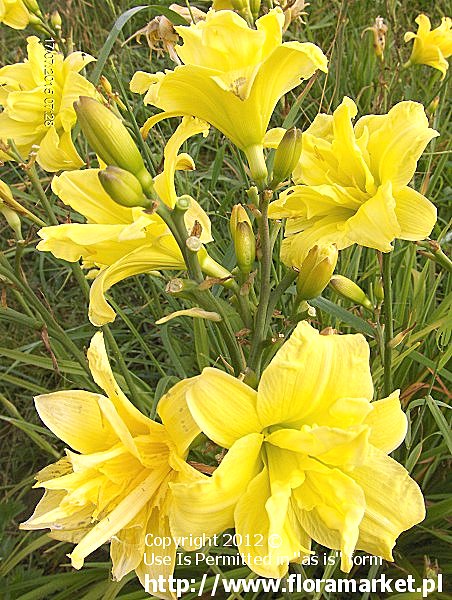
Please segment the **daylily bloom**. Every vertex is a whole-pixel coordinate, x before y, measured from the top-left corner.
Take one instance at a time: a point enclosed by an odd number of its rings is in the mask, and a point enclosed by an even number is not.
[[[166,579],[173,573],[176,547],[173,541],[168,548],[152,547],[153,553],[172,557],[171,565],[147,566],[144,561],[146,533],[170,541],[169,517],[172,501],[169,482],[191,481],[201,475],[184,461],[189,447],[199,430],[190,415],[184,399],[185,392],[193,380],[185,380],[175,385],[159,402],[159,412],[162,424],[149,419],[130,403],[116,382],[107,357],[102,333],[98,332],[93,337],[88,353],[89,365],[95,382],[104,391],[105,395],[79,390],[61,391],[35,397],[35,405],[41,419],[48,428],[72,449],[66,449],[66,457],[40,471],[37,475],[37,487],[44,488],[45,492],[33,514],[20,528],[29,530],[50,529],[49,537],[77,544],[69,556],[74,568],[79,569],[83,566],[85,558],[109,540],[113,579],[119,580],[134,569],[143,584],[146,573],[153,579],[162,576]],[[157,594],[163,598],[170,594]]]
[[[92,323],[99,326],[115,320],[115,313],[103,295],[116,283],[130,276],[162,269],[185,269],[185,262],[175,239],[162,219],[155,213],[150,214],[141,207],[125,207],[114,202],[101,185],[98,176],[100,169],[88,169],[63,173],[52,180],[52,189],[64,203],[85,216],[87,223],[72,223],[42,228],[37,234],[43,239],[37,246],[38,250],[49,251],[57,257],[72,262],[82,259],[86,267],[96,267],[100,270],[91,286],[89,316]],[[186,117],[170,139],[165,149],[164,171],[154,178],[154,188],[163,202],[173,207],[177,199],[174,180],[176,170],[194,169],[194,162],[187,153],[178,154],[180,147],[190,136],[207,131],[209,125],[196,119]],[[196,220],[202,228],[200,239],[203,243],[212,242],[210,219],[195,200],[191,199],[190,207],[185,216],[188,231],[192,228]],[[207,273],[213,262],[202,247],[198,254],[199,260]],[[226,270],[218,276],[228,276]]]
[[[149,119],[143,130],[145,134],[158,120],[177,115],[193,115],[205,120],[218,129],[246,154],[254,178],[266,178],[266,170],[262,148],[263,140],[273,111],[279,99],[303,80],[308,78],[318,69],[327,71],[327,59],[319,48],[311,43],[301,43],[294,41],[282,43],[283,12],[278,7],[256,21],[256,29],[251,29],[243,18],[231,10],[209,11],[205,20],[192,25],[174,27],[185,43],[181,46],[176,46],[176,52],[184,64],[164,73],[151,74],[139,71],[134,76],[131,82],[131,91],[145,94],[144,102],[166,111]]]
[[[170,518],[173,534],[213,534],[235,526],[239,551],[251,569],[262,576],[280,578],[287,573],[288,563],[309,554],[312,539],[324,546],[341,551],[341,569],[347,572],[352,568],[352,553],[358,549],[393,561],[392,551],[398,534],[423,520],[425,512],[422,492],[403,467],[387,455],[403,441],[407,428],[407,419],[400,406],[398,390],[385,399],[372,402],[373,387],[369,366],[369,346],[362,335],[322,335],[305,322],[301,322],[264,371],[257,391],[222,371],[207,367],[187,391],[187,402],[193,418],[208,437],[228,451],[213,475],[192,483],[172,485],[174,511]]]
[[[76,122],[76,116],[73,105],[80,95],[95,97],[97,93],[93,85],[78,73],[95,58],[81,52],[74,52],[64,58],[62,54],[51,50],[47,50],[37,37],[33,36],[27,38],[28,59],[21,63],[6,66],[0,69],[0,104],[4,109],[0,116],[0,130],[1,140],[5,143],[11,138],[25,161],[31,150],[38,146],[36,159],[42,168],[50,172],[81,167],[83,163],[75,148],[71,138],[71,132]]]
[[[352,120],[357,115],[357,106],[346,96],[332,116],[320,113],[303,135],[301,159],[292,175],[296,185],[286,190],[269,207],[269,218],[287,218],[281,256],[285,264],[297,266],[312,246],[318,243],[333,243],[341,250],[355,243],[387,252],[392,250],[391,242],[396,238],[415,241],[429,236],[436,220],[436,209],[430,201],[408,185],[414,174],[418,160],[430,140],[440,134],[430,128],[422,105],[410,101],[398,103],[385,115],[370,115],[360,118],[353,127]],[[267,142],[273,146],[285,130],[274,130],[267,135]]]
[[[443,80],[449,67],[447,59],[452,54],[452,19],[449,17],[443,17],[440,26],[432,30],[430,20],[425,14],[421,14],[414,20],[418,25],[418,29],[417,33],[409,32],[405,33],[404,40],[406,42],[414,39],[414,42],[411,56],[408,62],[403,66],[407,67],[413,64],[425,64],[437,69],[442,73]]]
[[[0,23],[3,23],[15,29],[23,29],[29,24],[29,14],[27,9],[22,0],[0,0]]]
[[[30,14],[23,0],[0,0],[0,22],[14,29],[24,29],[28,24],[30,20]]]

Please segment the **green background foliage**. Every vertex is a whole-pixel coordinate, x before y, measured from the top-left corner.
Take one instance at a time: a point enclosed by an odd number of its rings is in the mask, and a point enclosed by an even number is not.
[[[119,583],[110,581],[107,550],[96,551],[81,572],[75,572],[69,565],[67,544],[55,542],[41,532],[18,532],[17,524],[30,514],[41,492],[31,489],[34,473],[61,455],[63,444],[41,425],[33,404],[32,396],[49,391],[76,388],[95,390],[83,354],[95,330],[88,322],[86,298],[69,265],[35,249],[37,226],[25,220],[22,226],[26,242],[18,248],[5,221],[0,222],[1,273],[0,278],[0,487],[3,499],[0,506],[0,595],[8,600],[68,599],[139,600],[147,597],[132,573]],[[424,10],[437,27],[447,8],[447,2],[313,0],[304,21],[291,25],[293,38],[317,43],[330,58],[330,74],[316,78],[306,94],[298,88],[282,101],[271,125],[294,124],[304,130],[319,111],[332,111],[346,94],[356,100],[360,114],[383,113],[400,100],[416,100],[427,106],[439,94],[439,105],[430,122],[442,135],[431,142],[421,160],[412,185],[437,204],[439,217],[432,235],[447,252],[447,234],[451,210],[450,154],[449,150],[451,107],[447,102],[450,75],[441,83],[439,73],[421,65],[402,72],[398,66],[409,58],[410,46],[403,44],[403,32],[417,28],[413,19]],[[451,355],[450,274],[423,255],[414,244],[398,241],[392,254],[394,335],[407,332],[393,354],[393,387],[402,389],[402,402],[411,422],[407,438],[394,455],[420,484],[427,499],[427,520],[401,536],[395,551],[395,563],[376,567],[356,567],[350,577],[371,577],[382,571],[394,577],[430,576],[439,569],[446,579],[452,577],[452,561],[450,524],[451,492],[447,479],[452,441],[447,405],[452,374],[448,361]],[[118,316],[106,335],[118,380],[133,402],[148,414],[153,414],[159,398],[178,379],[198,373],[201,358],[193,350],[193,326],[190,319],[178,319],[159,327],[154,321],[181,307],[181,302],[163,293],[169,275],[149,275],[132,278],[116,286],[109,295]],[[216,243],[213,255],[231,268],[235,259],[227,228],[231,205],[245,202],[247,177],[241,157],[219,132],[211,131],[206,141],[199,135],[187,142],[185,150],[193,156],[198,169],[193,173],[177,173],[178,187],[196,198],[211,216]],[[168,58],[154,55],[150,66],[148,47],[133,40],[121,44],[156,14],[144,9],[125,24],[106,62],[104,72],[130,108],[129,123],[133,129],[132,115],[140,125],[151,112],[127,89],[133,71],[172,68]],[[137,1],[76,1],[40,2],[45,12],[58,9],[63,19],[64,34],[77,48],[97,56],[116,19]],[[318,308],[313,323],[321,329],[330,326],[344,332],[363,331],[371,346],[376,397],[383,397],[382,341],[378,334],[379,309],[372,313],[343,300],[328,289],[312,304]],[[341,252],[337,271],[357,282],[375,301],[375,287],[381,276],[380,256],[374,250],[353,247]],[[44,221],[49,218],[17,164],[2,167],[2,179],[14,185],[15,197]],[[280,346],[279,334],[287,334],[295,324],[293,288],[288,290],[277,307],[280,316],[274,320],[274,342],[267,346],[268,357]],[[24,60],[27,33],[0,27],[2,65]],[[383,66],[374,56],[371,33],[362,31],[373,24],[376,15],[384,17],[389,29]],[[170,133],[169,123],[156,128],[148,143],[156,173],[162,166],[162,149]],[[341,576],[338,567],[294,566],[292,570],[316,578]],[[58,221],[81,219],[52,196]],[[211,364],[224,352],[211,325],[207,326],[212,345]],[[201,578],[203,568],[178,568],[176,576]],[[248,593],[229,596],[238,599],[287,597]],[[342,598],[338,595],[298,594],[290,598]],[[245,566],[226,575],[247,578],[249,571]],[[278,281],[283,271],[275,260],[273,276]],[[47,190],[50,177],[41,171],[41,182]],[[420,594],[396,594],[393,598],[419,598]],[[83,152],[88,152],[80,135],[78,142]],[[214,566],[208,575],[211,579],[220,569]],[[379,596],[364,594],[362,600],[375,599]],[[202,9],[208,5],[195,2]]]

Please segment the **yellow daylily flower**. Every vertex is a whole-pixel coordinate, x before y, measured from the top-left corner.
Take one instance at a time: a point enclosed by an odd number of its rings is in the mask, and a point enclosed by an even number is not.
[[[66,457],[40,471],[34,487],[44,488],[45,492],[31,517],[19,526],[22,530],[50,529],[49,537],[77,544],[69,556],[74,568],[79,569],[83,566],[85,558],[109,540],[113,580],[119,580],[134,569],[143,585],[146,573],[153,579],[161,575],[166,579],[173,573],[176,548],[174,542],[167,549],[153,548],[153,552],[172,557],[171,565],[147,566],[144,561],[146,534],[151,533],[157,538],[171,539],[169,516],[172,500],[169,482],[194,481],[201,475],[185,462],[189,446],[200,431],[190,414],[184,398],[192,379],[185,380],[175,385],[159,402],[160,424],[143,415],[127,398],[118,386],[108,360],[102,333],[98,332],[93,336],[88,353],[89,366],[94,380],[106,395],[79,390],[72,390],[51,393],[35,397],[35,405],[41,419],[48,428],[72,449],[66,449]]]
[[[28,24],[30,20],[30,13],[22,0],[0,0],[0,22],[14,29],[24,29]]]
[[[64,59],[63,54],[46,49],[36,36],[27,37],[27,49],[28,57],[24,62],[6,66],[0,69],[0,104],[4,109],[0,116],[0,136],[5,144],[9,138],[13,140],[23,158],[26,159],[33,147],[38,146],[36,159],[42,168],[50,172],[81,167],[83,163],[75,148],[71,138],[71,132],[76,122],[76,114],[72,105],[80,95],[96,97],[97,93],[94,86],[78,72],[95,58],[81,52],[73,52]]]
[[[303,148],[300,160],[292,175],[296,185],[286,190],[269,206],[269,218],[287,218],[281,256],[285,264],[297,266],[312,246],[318,243],[333,243],[341,250],[355,243],[387,252],[392,250],[391,242],[396,238],[415,241],[423,239],[429,235],[436,221],[436,209],[430,201],[408,185],[414,174],[418,160],[430,140],[440,134],[430,127],[422,105],[411,101],[397,103],[386,115],[370,115],[361,117],[353,127],[352,120],[357,115],[357,106],[346,96],[333,115],[319,114],[303,135]],[[268,134],[266,140],[267,145],[274,145],[284,130],[278,129]]]
[[[130,276],[162,269],[185,269],[185,262],[175,239],[162,219],[155,213],[150,214],[141,207],[128,208],[115,203],[101,185],[98,175],[101,169],[87,169],[64,173],[52,179],[52,189],[61,200],[86,218],[87,223],[71,223],[41,228],[38,234],[42,239],[37,246],[38,250],[51,252],[56,257],[72,262],[82,259],[86,267],[96,266],[100,270],[91,287],[90,295],[89,318],[94,325],[100,326],[115,319],[115,312],[105,299],[105,293],[116,283]],[[195,168],[192,159],[185,153],[178,154],[180,147],[190,136],[206,131],[207,125],[197,119],[185,118],[166,146],[163,172],[154,178],[154,187],[160,198],[172,208],[177,200],[174,179],[176,170]],[[196,221],[201,224],[202,230],[200,239],[204,243],[212,242],[210,219],[195,200],[191,199],[190,207],[185,216],[187,229],[191,230]],[[198,255],[207,273],[212,263],[203,247]]]
[[[214,442],[229,450],[214,474],[191,483],[171,484],[174,501],[170,522],[174,535],[206,533],[210,535],[235,526],[240,552],[252,570],[265,577],[281,578],[287,573],[288,563],[309,554],[312,539],[324,546],[341,551],[341,569],[347,572],[352,568],[352,553],[358,549],[393,561],[392,552],[398,534],[423,520],[425,512],[422,492],[405,469],[387,455],[402,442],[407,430],[407,419],[401,409],[398,390],[385,399],[372,402],[373,388],[369,365],[369,346],[362,335],[323,335],[303,321],[264,371],[257,391],[226,373],[207,367],[187,391],[187,404],[196,423]]]
[[[176,46],[176,51],[183,64],[170,71],[151,74],[139,71],[134,76],[131,82],[131,90],[145,95],[144,102],[166,111],[150,118],[144,128],[144,132],[161,119],[176,115],[191,115],[199,117],[214,126],[246,153],[253,175],[265,177],[266,171],[262,148],[263,139],[274,109],[279,99],[303,80],[308,78],[318,69],[327,71],[327,59],[319,48],[311,43],[302,43],[294,41],[282,43],[283,12],[278,7],[256,21],[256,29],[251,29],[243,18],[234,12],[226,10],[209,11],[205,20],[189,26],[174,27],[185,43],[181,46]]]
[[[409,32],[405,33],[404,41],[408,42],[414,39],[411,57],[404,66],[407,67],[413,64],[425,64],[441,71],[443,80],[449,67],[447,58],[452,55],[452,19],[449,17],[443,17],[440,26],[432,30],[430,20],[425,14],[421,14],[414,20],[418,25],[418,29],[417,33]]]

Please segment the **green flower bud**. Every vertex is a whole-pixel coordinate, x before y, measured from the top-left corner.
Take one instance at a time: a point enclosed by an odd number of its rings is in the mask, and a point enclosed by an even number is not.
[[[55,10],[51,15],[50,19],[51,23],[55,30],[61,30],[62,24],[62,20],[60,15],[58,11]]]
[[[116,203],[126,207],[132,207],[141,206],[148,209],[151,205],[151,201],[144,195],[141,184],[133,174],[117,166],[109,166],[105,169],[98,172],[98,177],[103,188],[107,193]]]
[[[245,153],[248,161],[252,179],[260,190],[262,190],[266,187],[268,176],[268,172],[266,164],[262,145],[254,145],[245,149]]]
[[[340,295],[347,299],[359,304],[368,309],[372,310],[373,306],[370,300],[361,288],[355,283],[349,279],[341,275],[334,275],[330,281],[330,286]]]
[[[314,246],[307,255],[301,266],[297,280],[297,290],[299,300],[307,300],[319,296],[328,284],[335,269],[338,258],[338,252],[337,247],[333,244],[319,245]]]
[[[41,14],[41,11],[39,6],[36,0],[23,0],[24,3],[27,9],[32,13],[39,15]]]
[[[374,291],[375,299],[377,300],[378,304],[382,303],[384,299],[384,289],[383,282],[381,278],[379,278],[375,283],[374,287]]]
[[[242,205],[235,205],[232,210],[230,221],[231,236],[234,242],[234,247],[238,265],[241,272],[246,275],[250,273],[255,260],[256,252],[256,242],[250,219]]]
[[[290,176],[297,164],[300,158],[302,147],[302,131],[296,128],[292,128],[286,131],[276,150],[273,168],[273,177],[271,185],[272,189],[275,189],[279,184]]]
[[[13,230],[17,239],[18,240],[22,240],[21,221],[17,213],[13,210],[7,206],[0,199],[0,212],[5,218],[8,224]]]
[[[145,193],[150,194],[153,188],[152,177],[146,169],[141,155],[133,139],[120,119],[99,102],[92,98],[81,96],[79,100],[73,104],[82,130],[92,148],[107,165],[116,166],[133,173],[140,183]]]

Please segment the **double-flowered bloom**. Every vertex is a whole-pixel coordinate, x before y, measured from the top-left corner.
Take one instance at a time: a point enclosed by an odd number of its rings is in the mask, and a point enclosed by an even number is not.
[[[199,117],[214,126],[246,153],[254,176],[266,176],[266,170],[262,150],[263,140],[273,111],[279,99],[303,80],[308,78],[318,69],[327,71],[327,59],[315,44],[292,41],[282,43],[283,11],[275,9],[256,21],[256,29],[251,29],[243,18],[231,11],[209,11],[205,20],[189,26],[180,26],[175,28],[183,40],[183,45],[176,47],[176,52],[184,64],[170,71],[153,74],[137,72],[130,83],[132,91],[146,94],[143,102],[166,111],[150,119],[144,128],[145,132],[160,119],[176,115],[191,115]]]
[[[335,243],[339,251],[355,243],[387,252],[392,250],[391,242],[396,238],[414,241],[423,239],[429,235],[436,221],[436,209],[428,199],[408,185],[415,173],[417,162],[429,141],[440,134],[430,128],[422,105],[409,101],[398,103],[385,115],[364,115],[353,126],[352,119],[357,115],[357,107],[351,99],[346,97],[333,115],[319,114],[303,135],[301,159],[293,174],[296,185],[286,190],[269,207],[269,218],[287,218],[281,256],[285,264],[298,266],[312,246],[319,243]],[[282,137],[283,130],[272,130],[267,137],[270,142]]]
[[[424,502],[419,488],[402,466],[388,456],[404,439],[407,423],[396,392],[384,399],[372,402],[373,387],[369,366],[369,347],[362,335],[323,335],[303,321],[264,371],[257,392],[221,370],[206,368],[187,390],[187,403],[194,419],[202,430],[217,444],[229,450],[211,478],[205,477],[196,482],[171,484],[174,499],[171,526],[174,535],[210,535],[235,526],[239,549],[251,569],[262,576],[279,578],[286,574],[289,561],[297,561],[310,552],[311,539],[329,548],[342,550],[342,570],[351,570],[353,552],[360,549],[393,561],[392,549],[399,534],[424,519]]]
[[[414,41],[411,57],[405,66],[409,66],[413,64],[424,64],[440,70],[444,79],[449,66],[447,58],[452,55],[452,18],[443,16],[441,25],[432,30],[430,20],[425,14],[420,14],[415,20],[418,25],[418,29],[417,33],[407,32],[404,37],[405,42]]]
[[[32,515],[20,528],[30,530],[49,528],[51,537],[77,544],[69,556],[74,567],[80,570],[86,557],[106,542],[110,540],[110,553],[113,565],[113,579],[119,580],[134,569],[143,583],[147,573],[151,579],[162,575],[167,577],[173,573],[176,548],[174,543],[165,549],[155,547],[152,552],[171,557],[172,563],[153,568],[144,562],[146,534],[170,540],[169,517],[172,501],[169,483],[196,479],[201,475],[185,462],[189,446],[199,431],[188,410],[185,400],[185,390],[192,382],[186,379],[175,386],[159,401],[161,424],[149,419],[132,405],[118,386],[107,358],[102,333],[98,332],[93,338],[88,353],[89,364],[94,380],[106,395],[79,390],[57,392],[36,397],[36,409],[45,425],[70,448],[66,450],[66,457],[38,472],[36,487],[45,488],[45,493]]]
[[[43,228],[38,232],[42,240],[38,245],[39,250],[52,252],[56,257],[72,262],[82,259],[86,267],[95,267],[99,270],[91,287],[89,314],[92,324],[101,325],[114,320],[115,313],[103,295],[116,283],[130,276],[162,269],[185,269],[185,263],[177,242],[162,219],[155,213],[150,213],[142,208],[121,206],[112,200],[99,181],[99,169],[87,169],[78,171],[66,172],[52,180],[52,188],[62,201],[84,216],[87,222],[62,224]],[[171,207],[176,203],[177,197],[174,180],[176,170],[194,169],[194,162],[188,154],[179,152],[181,145],[192,135],[208,132],[208,125],[195,118],[184,118],[165,148],[164,171],[154,178],[154,188],[161,200]],[[185,216],[187,229],[191,229],[196,221],[202,226],[201,241],[205,243],[212,241],[209,218],[195,200],[191,198],[190,207]],[[197,255],[207,271],[210,260],[203,247]]]
[[[84,165],[71,139],[71,132],[76,122],[76,115],[73,104],[81,95],[95,97],[97,93],[93,85],[79,73],[94,58],[82,52],[72,52],[65,59],[61,53],[46,48],[34,35],[27,39],[28,44],[27,51],[28,58],[24,62],[6,66],[0,69],[0,105],[4,107],[0,117],[0,134],[2,142],[12,139],[24,161],[32,149],[37,151],[36,160],[43,169],[52,172],[62,169],[73,169]]]

